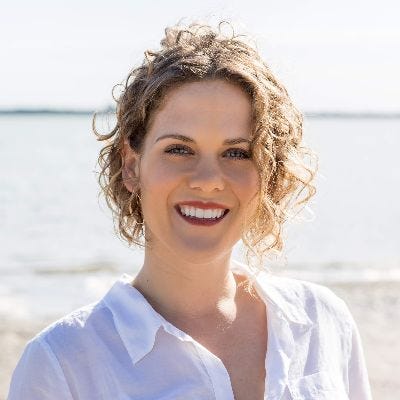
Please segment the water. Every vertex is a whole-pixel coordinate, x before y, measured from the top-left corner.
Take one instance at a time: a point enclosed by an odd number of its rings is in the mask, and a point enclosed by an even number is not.
[[[28,314],[54,296],[59,300],[52,307],[69,309],[99,296],[122,271],[134,274],[141,265],[143,254],[138,250],[132,249],[115,236],[110,212],[102,200],[98,201],[96,162],[100,146],[91,131],[91,120],[89,116],[30,115],[30,116],[0,116],[0,244],[0,312],[13,304],[21,315]],[[318,192],[310,205],[315,220],[291,225],[286,228],[287,242],[283,258],[278,262],[283,273],[319,282],[400,279],[400,243],[398,231],[400,220],[400,167],[397,160],[400,144],[400,119],[307,119],[305,125],[305,141],[319,154],[320,168],[316,184]],[[236,246],[235,256],[241,259],[241,246]]]

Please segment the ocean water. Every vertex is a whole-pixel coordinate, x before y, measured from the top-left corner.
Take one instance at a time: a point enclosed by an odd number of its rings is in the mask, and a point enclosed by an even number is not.
[[[130,248],[115,235],[110,212],[102,199],[98,199],[96,164],[100,146],[91,130],[91,116],[34,115],[4,116],[0,116],[0,310],[5,312],[12,306],[14,311],[22,316],[71,309],[99,297],[122,272],[136,273],[144,257],[141,251]],[[307,118],[305,122],[304,140],[319,156],[319,173],[316,181],[317,192],[304,215],[309,220],[290,224],[285,229],[286,243],[282,258],[272,263],[283,274],[319,282],[389,280],[400,280],[400,167],[398,159],[400,144],[400,119]],[[242,250],[239,244],[234,253],[236,258],[242,260]],[[48,305],[50,297],[58,300]]]

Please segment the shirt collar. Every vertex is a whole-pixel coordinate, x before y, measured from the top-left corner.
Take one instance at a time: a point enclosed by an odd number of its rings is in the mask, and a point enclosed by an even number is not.
[[[190,336],[177,328],[165,319],[158,313],[154,309],[142,294],[135,288],[131,284],[134,278],[128,274],[124,273],[114,284],[102,299],[104,303],[112,313],[114,322],[117,330],[134,364],[151,351],[154,345],[158,330],[162,327],[169,333],[177,337],[183,341],[188,341],[193,340]]]
[[[302,325],[309,326],[313,324],[306,312],[301,299],[305,297],[301,295],[302,285],[295,285],[298,280],[275,275],[266,271],[259,271],[253,272],[247,265],[233,259],[233,265],[232,270],[241,271],[246,274],[253,284],[264,301],[270,304],[275,308],[277,316],[285,319],[289,322]]]
[[[114,284],[102,300],[111,312],[117,330],[134,364],[152,350],[158,330],[162,327],[169,333],[184,341],[194,341],[191,337],[167,321],[158,313],[154,309],[142,294],[132,286],[133,276],[124,273]],[[286,283],[289,278],[278,277],[266,272],[254,272],[246,265],[234,260],[231,269],[246,275],[250,278],[263,300],[275,308],[275,313],[269,313],[271,318],[282,318],[289,322],[307,326],[313,324],[297,299],[298,295],[292,285]]]

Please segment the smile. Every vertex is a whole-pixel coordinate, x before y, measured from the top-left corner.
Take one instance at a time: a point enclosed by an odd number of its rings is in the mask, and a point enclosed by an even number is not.
[[[229,213],[229,209],[223,210],[222,209],[218,210],[205,210],[192,207],[190,209],[182,208],[177,205],[174,207],[179,215],[183,219],[187,222],[194,225],[205,225],[203,226],[213,225],[217,224],[222,221],[225,216]]]

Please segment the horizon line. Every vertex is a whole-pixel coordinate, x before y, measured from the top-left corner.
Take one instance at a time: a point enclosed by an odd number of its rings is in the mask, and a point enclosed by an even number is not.
[[[55,108],[39,107],[41,108],[20,108],[0,109],[0,115],[79,115],[92,115],[96,112],[100,114],[105,113],[112,113],[116,110],[110,107],[98,110],[91,109]],[[400,118],[400,111],[396,112],[392,111],[387,112],[381,111],[350,111],[334,110],[330,111],[326,110],[322,110],[318,111],[304,111],[303,114],[306,118],[396,118],[394,119]]]

